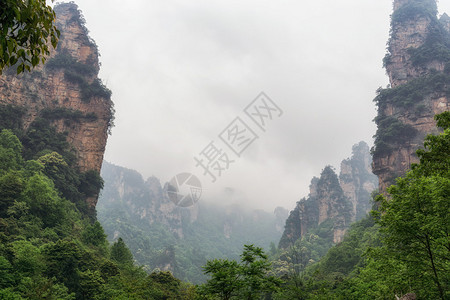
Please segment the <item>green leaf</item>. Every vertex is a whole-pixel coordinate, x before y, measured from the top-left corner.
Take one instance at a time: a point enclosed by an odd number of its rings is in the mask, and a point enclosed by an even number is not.
[[[33,67],[39,64],[39,56],[33,56],[31,60],[31,62],[33,66]]]
[[[10,65],[12,65],[16,64],[17,60],[17,58],[13,56],[11,57],[10,58]]]
[[[17,74],[19,74],[23,72],[24,70],[24,64],[22,64],[18,66],[17,69]]]
[[[25,50],[24,49],[20,49],[19,51],[18,49],[17,56],[20,57],[25,58]]]
[[[8,51],[9,53],[13,53],[14,51],[14,42],[12,40],[8,39],[7,42]]]

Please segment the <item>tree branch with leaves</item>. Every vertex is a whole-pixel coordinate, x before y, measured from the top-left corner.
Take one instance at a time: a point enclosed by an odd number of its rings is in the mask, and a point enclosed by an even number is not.
[[[50,45],[56,47],[60,34],[55,23],[56,16],[52,8],[46,4],[46,0],[3,0],[0,9],[0,73],[6,68],[14,66],[17,70],[17,74],[24,72],[25,70],[29,71],[41,62],[45,64],[46,58],[50,53]]]

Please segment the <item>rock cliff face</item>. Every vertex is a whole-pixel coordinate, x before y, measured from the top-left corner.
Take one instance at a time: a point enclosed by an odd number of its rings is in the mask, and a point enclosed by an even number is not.
[[[274,211],[276,222],[275,227],[276,225],[276,231],[282,233],[283,233],[284,229],[285,222],[289,215],[289,210],[282,207],[276,207]]]
[[[114,210],[124,212],[130,220],[137,220],[148,225],[158,224],[164,226],[178,238],[184,238],[183,225],[184,222],[193,222],[197,219],[198,211],[198,206],[193,206],[189,208],[181,208],[175,205],[167,196],[159,180],[155,177],[150,177],[145,182],[140,174],[136,171],[116,166],[105,162],[102,171],[102,176],[105,181],[105,186],[101,196],[102,200],[99,204],[98,211]],[[120,236],[120,233],[115,234]]]
[[[341,241],[347,229],[352,221],[358,220],[365,216],[370,209],[371,192],[377,188],[377,178],[372,174],[370,169],[371,159],[368,144],[361,142],[353,147],[353,153],[352,157],[343,161],[341,165],[341,172],[339,178],[330,166],[326,167],[319,178],[314,177],[311,182],[309,196],[299,201],[296,207],[290,214],[286,222],[285,230],[279,244],[279,248],[285,249],[294,244],[296,240],[300,239],[308,234],[313,230],[323,231],[325,239],[331,238],[333,243],[337,243]]]
[[[0,105],[10,105],[23,108],[25,112],[22,121],[25,131],[37,117],[49,118],[58,132],[66,132],[68,142],[74,147],[80,171],[94,170],[100,172],[109,129],[113,118],[113,108],[109,92],[97,77],[99,66],[97,45],[89,38],[87,30],[84,26],[84,21],[76,5],[72,3],[60,4],[55,7],[57,28],[62,32],[57,49],[52,51],[45,66],[40,65],[32,73],[15,76],[13,70],[7,70],[0,78]],[[97,201],[96,197],[92,197],[87,200],[91,207],[95,207]]]
[[[100,216],[107,218],[111,217],[106,212],[120,211],[125,215],[124,220],[131,220],[140,224],[163,226],[179,239],[185,238],[185,229],[199,219],[200,207],[207,208],[200,204],[185,208],[178,207],[170,200],[165,192],[167,185],[162,186],[159,179],[153,176],[146,180],[136,171],[117,166],[104,161],[101,175],[106,182],[100,198],[98,209]],[[287,210],[280,207],[276,208],[273,215],[260,210],[248,211],[244,210],[237,205],[232,204],[217,207],[221,212],[221,218],[213,221],[222,228],[222,234],[228,239],[235,235],[238,230],[248,222],[255,224],[272,223],[271,235],[277,232],[281,234],[280,224],[284,224],[287,217]],[[109,225],[104,225],[107,231]]]
[[[394,10],[391,34],[389,44],[390,62],[385,66],[390,79],[391,85],[394,88],[411,80],[425,73],[431,68],[436,69],[443,70],[444,66],[442,62],[434,62],[420,67],[412,63],[410,48],[417,49],[425,43],[432,20],[431,16],[424,14],[416,14],[414,18],[403,19],[395,22],[396,15],[402,14],[402,10],[409,14],[406,10],[410,7],[412,1],[399,0],[394,2]]]
[[[449,110],[450,72],[450,25],[449,18],[445,13],[438,21],[436,0],[395,0],[391,24],[391,36],[389,41],[388,52],[384,61],[391,87],[379,90],[379,94],[375,100],[378,106],[378,114],[376,121],[378,127],[373,154],[373,171],[379,178],[380,191],[385,193],[388,186],[394,183],[395,178],[403,175],[409,170],[412,163],[419,162],[415,154],[416,150],[423,146],[423,139],[428,134],[437,132],[433,115]]]
[[[353,146],[353,153],[351,158],[342,161],[339,179],[344,195],[349,199],[352,204],[352,222],[362,219],[371,209],[371,193],[378,188],[378,181],[376,176],[372,172],[371,166],[372,162],[372,158],[370,154],[369,147],[365,142],[361,142],[358,144]]]
[[[323,171],[319,179],[315,178],[311,181],[309,197],[301,200],[297,203],[296,208],[292,211],[286,221],[285,230],[279,244],[279,248],[284,249],[294,244],[296,240],[300,239],[305,236],[313,229],[317,228],[326,223],[326,231],[330,231],[332,236],[333,242],[339,242],[343,231],[349,224],[351,220],[351,214],[353,210],[350,202],[344,195],[343,191],[339,184],[337,176],[331,167],[327,166]]]

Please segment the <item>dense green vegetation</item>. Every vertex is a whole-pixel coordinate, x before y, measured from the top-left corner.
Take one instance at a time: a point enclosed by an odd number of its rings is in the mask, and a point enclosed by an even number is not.
[[[282,281],[269,273],[271,269],[267,256],[262,249],[253,245],[244,245],[243,253],[240,255],[241,259],[240,263],[233,260],[216,259],[208,261],[204,269],[206,274],[208,274],[212,277],[207,282],[199,287],[199,294],[201,299],[223,299],[227,300],[238,299],[246,299],[250,300],[255,299],[260,299],[265,295],[278,291]]]
[[[321,243],[329,238],[331,225],[326,222],[279,255],[273,245],[271,252],[272,266],[260,247],[246,246],[239,262],[228,259],[209,260],[203,257],[204,273],[211,278],[198,288],[183,283],[167,272],[158,272],[147,275],[143,269],[135,267],[132,254],[120,237],[111,247],[100,224],[89,220],[70,200],[62,196],[57,175],[63,173],[56,168],[65,164],[64,156],[55,152],[30,155],[12,131],[4,129],[0,135],[0,273],[0,298],[6,299],[221,299],[299,299],[388,299],[414,291],[421,299],[445,299],[449,297],[449,255],[448,240],[450,209],[448,199],[450,187],[450,112],[437,116],[439,126],[446,129],[441,135],[428,137],[425,142],[426,150],[417,151],[421,161],[389,191],[392,198],[389,202],[381,198],[380,212],[353,224],[344,240],[325,254],[328,245]],[[176,254],[175,247],[168,246],[162,253],[165,259]],[[49,140],[49,148],[64,150],[61,142]],[[142,245],[143,249],[152,243],[151,239]],[[192,256],[198,258],[202,255],[193,251]],[[7,111],[15,110],[8,106]]]
[[[120,238],[111,248],[100,224],[92,221],[79,210],[75,204],[63,196],[69,191],[60,190],[72,180],[69,166],[62,155],[55,152],[33,156],[37,159],[26,159],[21,142],[10,130],[3,130],[0,135],[0,299],[192,299],[193,288],[182,283],[169,273],[160,272],[148,275],[140,268],[134,266],[132,255]],[[79,191],[72,183],[72,188],[85,196],[98,190],[98,186],[79,186]],[[87,173],[85,182],[96,185],[96,174]]]
[[[419,299],[450,299],[450,111],[435,117],[443,133],[426,137],[423,150],[417,152],[420,163],[412,166],[411,171],[389,188],[389,200],[378,195],[378,210],[351,226],[343,241],[332,248],[333,229],[350,221],[348,204],[342,194],[337,177],[331,168],[325,168],[318,182],[318,197],[326,196],[333,199],[340,217],[338,221],[331,219],[318,224],[314,217],[305,221],[308,226],[315,225],[301,239],[295,239],[299,232],[285,238],[286,246],[278,250],[272,242],[269,258],[260,247],[246,244],[240,256],[236,247],[250,237],[257,243],[266,243],[274,224],[259,213],[259,228],[251,227],[255,216],[237,210],[224,216],[223,207],[200,206],[199,218],[194,222],[188,222],[189,215],[182,213],[167,224],[158,219],[153,223],[138,218],[127,209],[126,201],[106,208],[104,221],[111,237],[116,230],[122,235],[111,245],[93,210],[87,209],[86,198],[96,196],[104,181],[96,171],[81,172],[77,167],[76,154],[66,139],[67,133],[58,133],[51,122],[63,118],[66,122],[95,121],[98,116],[65,109],[44,110],[25,130],[21,122],[26,110],[17,107],[0,105],[0,299],[390,299],[410,293],[416,294]],[[394,89],[380,90],[377,100],[381,112],[389,102],[398,110],[414,105],[417,115],[428,108],[421,103],[431,93],[450,94],[448,85],[450,69],[448,62],[444,74],[434,73]],[[84,102],[96,97],[110,98],[111,94],[99,80],[89,81],[98,72],[87,64],[81,64],[66,54],[58,54],[47,66],[48,70],[64,70],[65,79],[80,86]],[[414,129],[396,119],[380,115],[376,120],[378,127],[374,156],[392,151],[397,143],[406,143],[417,136]],[[449,42],[441,27],[432,22],[429,36],[423,47],[410,50],[412,63],[420,67],[434,60],[445,62],[450,60]],[[19,62],[18,72],[29,69],[43,59],[37,55],[49,51],[40,44],[29,53],[17,51],[17,37],[23,37],[28,25],[24,24],[15,37],[2,38],[0,68]],[[398,10],[392,17],[393,25],[418,16],[436,16],[435,1],[416,0]],[[14,1],[6,1],[0,12],[4,25],[30,13]],[[53,15],[42,1],[36,1],[29,9],[35,9],[37,21],[47,23]],[[171,265],[180,277],[207,282],[198,286],[183,283],[169,272],[152,271],[156,266]],[[300,214],[297,210],[287,224],[297,231],[301,230]],[[305,211],[317,213],[318,207],[314,201],[304,200]],[[74,7],[77,13],[71,22],[79,22],[86,31],[81,13]],[[137,267],[134,259],[144,261],[149,265]],[[183,238],[174,234],[173,228],[183,230]],[[148,196],[137,199],[148,202]],[[125,241],[129,241],[132,249],[127,248]],[[39,30],[30,34],[43,35]],[[57,38],[52,32],[52,43]],[[228,231],[224,235],[224,223]]]
[[[396,260],[405,272],[404,276],[417,294],[422,298],[448,299],[450,295],[450,242],[449,238],[450,228],[450,198],[450,111],[436,117],[438,126],[446,130],[440,136],[428,136],[424,144],[427,149],[418,151],[420,163],[412,166],[412,170],[404,177],[397,180],[396,185],[390,188],[389,192],[392,199],[388,200],[380,196],[378,200],[382,202],[381,210],[382,214],[378,215],[384,246],[391,259]]]
[[[351,225],[346,235],[343,242],[331,248],[325,248],[319,244],[320,240],[314,233],[308,238],[297,241],[295,245],[281,252],[281,256],[275,255],[272,259],[273,272],[283,280],[282,288],[277,294],[272,295],[272,299],[368,299],[363,295],[359,298],[350,296],[347,292],[348,286],[347,281],[357,274],[359,268],[363,266],[365,262],[365,254],[369,246],[374,246],[379,244],[378,232],[378,225],[375,225],[373,218],[367,217]],[[320,260],[314,260],[312,252],[316,252],[316,256],[319,251],[323,251]]]
[[[72,55],[66,51],[67,52],[61,52],[56,55],[47,62],[45,66],[47,69],[52,70],[64,69],[70,72],[81,74],[87,76],[92,76],[97,74],[97,71],[94,66],[86,64],[81,63],[74,59]]]
[[[13,132],[18,132],[23,126],[22,118],[25,112],[25,109],[20,107],[9,105],[0,105],[0,130],[5,129],[11,129],[15,131]]]
[[[0,124],[0,130],[5,129],[12,129],[14,133],[19,139],[24,146],[21,152],[24,159],[30,161],[36,161],[40,163],[40,171],[52,180],[60,196],[70,201],[76,205],[79,211],[87,215],[95,216],[95,212],[87,208],[85,200],[88,197],[97,195],[99,189],[103,186],[103,182],[98,173],[94,171],[81,172],[77,167],[76,156],[74,150],[66,140],[66,133],[58,133],[51,123],[51,111],[47,110],[43,111],[43,116],[35,119],[26,130],[22,130],[22,116],[25,114],[24,109],[11,106],[0,105],[0,115],[6,115]],[[73,111],[64,111],[65,115],[72,114],[77,116],[80,114]]]

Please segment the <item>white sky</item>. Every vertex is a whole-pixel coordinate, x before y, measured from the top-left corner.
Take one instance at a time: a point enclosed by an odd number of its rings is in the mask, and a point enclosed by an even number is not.
[[[307,195],[310,178],[319,175],[324,166],[330,164],[338,168],[341,160],[350,155],[352,145],[362,140],[372,144],[376,127],[372,121],[376,113],[372,100],[378,87],[387,85],[388,81],[382,63],[389,31],[389,17],[392,7],[391,0],[316,0],[312,1],[284,0],[230,0],[226,1],[208,0],[183,1],[179,0],[76,0],[87,21],[87,26],[101,53],[101,77],[112,91],[116,109],[116,126],[108,142],[105,159],[115,164],[138,170],[146,177],[153,175],[165,182],[180,172],[191,172],[199,176],[205,190],[202,200],[213,198],[226,187],[233,187],[241,195],[238,200],[255,207],[271,210],[278,205],[291,209],[300,198]],[[213,185],[196,165],[193,159],[211,141],[219,142],[218,135],[263,90],[284,110],[283,116],[270,124],[267,130]],[[440,11],[450,12],[450,0],[441,0]]]

